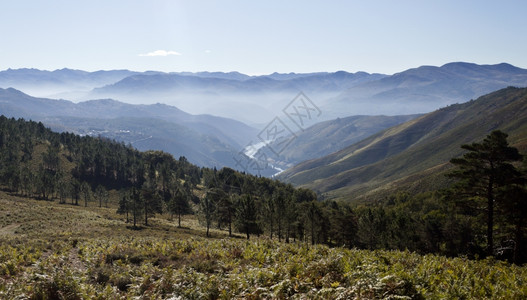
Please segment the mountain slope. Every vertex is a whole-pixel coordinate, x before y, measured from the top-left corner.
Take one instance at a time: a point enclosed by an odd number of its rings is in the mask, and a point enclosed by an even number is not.
[[[238,121],[207,115],[191,115],[171,106],[161,104],[145,105],[133,105],[111,100],[95,100],[83,102],[77,104],[64,100],[56,100],[31,97],[17,90],[11,89],[0,89],[0,111],[4,116],[37,120],[57,130],[75,132],[81,134],[107,136],[121,141],[133,143],[140,150],[155,149],[163,150],[173,154],[177,157],[184,156],[193,162],[203,166],[234,166],[233,156],[240,151],[245,144],[257,134],[257,130]]]
[[[173,154],[177,158],[183,155],[191,162],[200,166],[215,167],[220,168],[224,166],[234,167],[236,163],[233,159],[239,150],[228,144],[224,143],[218,138],[211,134],[202,134],[182,125],[155,118],[123,117],[105,119],[70,117],[51,117],[42,119],[43,124],[49,124],[51,129],[61,131],[72,131],[80,135],[102,136],[129,144],[141,151],[160,150]]]
[[[475,101],[449,106],[418,118],[386,130],[331,155],[302,163],[281,174],[279,178],[298,185],[306,186],[315,189],[329,197],[348,199],[360,198],[364,199],[384,189],[397,188],[397,185],[414,186],[425,180],[432,182],[431,178],[449,166],[448,161],[453,157],[459,156],[462,152],[459,145],[482,140],[492,130],[499,129],[509,133],[511,143],[517,146],[523,151],[527,150],[527,89],[507,88],[482,97]]]
[[[322,157],[342,149],[385,129],[408,121],[419,116],[417,115],[406,115],[404,116],[354,116],[316,123],[316,124],[287,138],[286,140],[278,139],[270,143],[269,147],[273,149],[281,149],[280,145],[284,144],[288,145],[280,154],[278,161],[273,163],[283,169],[290,167],[303,161]],[[268,153],[267,156],[274,157],[273,153]]]

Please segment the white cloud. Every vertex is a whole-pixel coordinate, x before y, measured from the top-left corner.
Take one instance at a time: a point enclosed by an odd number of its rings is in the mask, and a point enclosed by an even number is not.
[[[149,57],[160,56],[165,56],[174,55],[178,56],[182,55],[181,53],[174,51],[161,50],[158,50],[144,54],[139,54],[139,56]]]

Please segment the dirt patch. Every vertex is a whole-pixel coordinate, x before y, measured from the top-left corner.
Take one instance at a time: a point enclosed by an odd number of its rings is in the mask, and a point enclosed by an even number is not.
[[[4,227],[0,228],[0,235],[14,235],[17,228],[20,227],[20,224],[11,224]]]

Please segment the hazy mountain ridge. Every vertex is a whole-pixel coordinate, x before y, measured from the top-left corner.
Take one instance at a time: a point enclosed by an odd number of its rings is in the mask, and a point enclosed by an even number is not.
[[[149,90],[153,89],[159,92],[165,89],[173,91],[199,89],[207,89],[208,92],[228,92],[243,93],[266,92],[271,93],[295,90],[327,90],[334,91],[335,87],[340,89],[349,87],[360,83],[385,77],[387,75],[377,74],[371,74],[363,72],[351,73],[343,71],[339,71],[334,73],[280,74],[275,73],[270,75],[247,77],[243,80],[236,79],[232,79],[224,73],[207,76],[185,75],[177,73],[152,74],[138,74],[123,79],[117,82],[94,90],[95,93],[129,92],[135,90]]]
[[[87,71],[68,69],[66,68],[58,70],[50,71],[24,68],[26,69],[10,69],[0,72],[0,88],[7,88],[11,87],[39,97],[48,97],[58,95],[75,93],[85,93],[96,87],[112,83],[137,73],[129,70],[118,70],[87,72]]]
[[[226,116],[247,122],[252,119],[259,118],[255,123],[268,121],[280,113],[281,109],[301,91],[310,97],[324,113],[322,121],[353,115],[402,115],[424,113],[455,103],[460,103],[508,86],[527,86],[527,70],[515,67],[509,64],[483,65],[460,62],[454,62],[439,67],[431,66],[422,66],[391,75],[373,74],[363,72],[351,73],[340,71],[332,73],[321,72],[310,74],[274,74],[250,77],[243,80],[234,80],[222,78],[183,76],[179,74],[138,74],[115,83],[93,90],[91,97],[109,97],[137,103],[144,99],[157,99],[162,102],[172,103],[186,111],[211,111],[216,115]]]
[[[111,98],[118,99],[132,103],[142,103],[153,100],[174,105],[186,111],[196,114],[205,113],[222,116],[242,121],[249,124],[258,124],[270,122],[301,90],[319,103],[325,99],[335,96],[350,87],[369,81],[376,80],[385,76],[381,74],[369,74],[364,72],[350,73],[340,71],[335,73],[291,74],[275,74],[249,77],[244,80],[211,77],[185,76],[176,73],[162,74],[140,74],[125,78],[118,82],[95,89],[89,94],[89,98]]]
[[[456,62],[446,64],[440,67],[430,66],[423,66],[407,70],[375,81],[367,82],[358,86],[352,87],[330,101],[323,109],[337,109],[355,108],[358,113],[370,114],[373,110],[379,114],[407,114],[428,112],[447,105],[464,102],[505,87],[510,86],[527,87],[527,70],[515,67],[509,64],[504,63],[493,65],[479,65],[471,63]]]
[[[305,73],[275,73],[267,75],[251,76],[237,72],[175,72],[171,73],[157,72],[108,71],[88,72],[67,69],[50,72],[30,69],[0,71],[0,87],[16,87],[35,96],[72,99],[76,101],[110,98],[129,103],[142,104],[167,103],[193,114],[209,114],[238,120],[251,125],[266,123],[281,113],[282,109],[302,90],[323,112],[320,122],[355,115],[401,115],[426,113],[447,105],[466,101],[507,86],[527,86],[527,70],[515,67],[509,64],[483,65],[455,61],[439,67],[425,66],[410,69],[391,75],[361,72],[349,73],[344,71]],[[50,85],[53,89],[55,81],[63,82],[61,90],[53,93],[35,94],[30,91]],[[61,78],[67,75],[71,77],[69,81]],[[87,86],[85,78],[92,78]]]
[[[279,178],[295,184],[310,187],[328,196],[347,199],[359,198],[363,199],[374,193],[387,189],[397,188],[399,184],[408,186],[417,185],[424,181],[432,182],[431,178],[445,181],[443,177],[436,177],[447,167],[446,163],[453,157],[459,156],[462,152],[460,145],[481,140],[492,130],[499,129],[509,133],[511,143],[519,147],[523,151],[527,150],[527,89],[507,88],[463,104],[452,105],[386,130],[331,155],[302,163],[280,174]]]

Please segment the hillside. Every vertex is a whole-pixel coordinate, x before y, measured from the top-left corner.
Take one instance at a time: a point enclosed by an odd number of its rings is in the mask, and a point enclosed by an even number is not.
[[[317,123],[284,139],[278,139],[272,142],[267,146],[273,149],[281,149],[280,144],[287,144],[277,159],[275,154],[267,150],[266,155],[273,158],[273,164],[283,169],[286,169],[304,161],[322,157],[347,147],[374,134],[391,127],[418,117],[418,115],[405,115],[401,116],[353,116],[327,121]],[[260,151],[266,151],[265,147]]]
[[[102,136],[128,143],[140,150],[160,150],[168,152],[177,157],[184,156],[192,162],[201,166],[220,168],[226,166],[234,168],[238,167],[234,158],[238,156],[240,151],[251,141],[257,140],[258,130],[236,120],[208,115],[191,115],[175,107],[163,104],[139,105],[129,104],[109,99],[88,101],[77,103],[65,100],[57,100],[32,97],[14,89],[0,89],[0,112],[9,117],[22,118],[40,121],[55,130],[63,132],[68,131],[83,135]],[[318,158],[345,147],[359,140],[384,129],[412,118],[411,116],[354,116],[317,124],[297,134],[292,143],[284,152],[275,165],[284,169],[307,159]]]
[[[46,201],[37,201],[14,197],[0,191],[0,299],[26,298],[37,299],[109,299],[138,297],[163,299],[182,298],[348,298],[372,299],[404,297],[418,299],[465,297],[472,298],[519,299],[527,296],[527,289],[518,282],[527,280],[525,268],[493,260],[470,261],[465,258],[448,258],[431,255],[424,256],[406,251],[375,251],[335,248],[319,245],[308,247],[302,243],[287,244],[268,239],[249,241],[230,239],[218,233],[213,239],[202,238],[204,232],[185,221],[185,228],[178,228],[164,218],[153,219],[153,225],[142,230],[127,230],[123,217],[115,214],[113,208],[83,208]]]
[[[85,135],[104,136],[121,141],[132,144],[141,150],[161,150],[171,153],[177,157],[185,156],[194,163],[203,166],[212,167],[235,166],[233,158],[242,148],[245,144],[257,134],[257,130],[238,121],[209,115],[192,115],[184,112],[175,107],[161,104],[143,105],[133,105],[111,100],[94,100],[77,103],[65,100],[56,100],[32,97],[14,89],[0,89],[0,110],[3,115],[10,117],[30,119],[44,122],[48,126],[56,130],[72,132]]]
[[[447,162],[452,158],[463,154],[460,145],[480,140],[493,130],[499,129],[508,133],[511,144],[520,148],[524,153],[527,149],[527,89],[507,88],[463,104],[452,105],[381,132],[342,150],[322,158],[304,162],[282,173],[279,178],[288,182],[314,189],[328,198],[337,198],[351,200],[370,199],[384,190],[389,191],[412,188],[418,191],[432,190],[446,185],[445,180],[440,174],[448,167]]]

